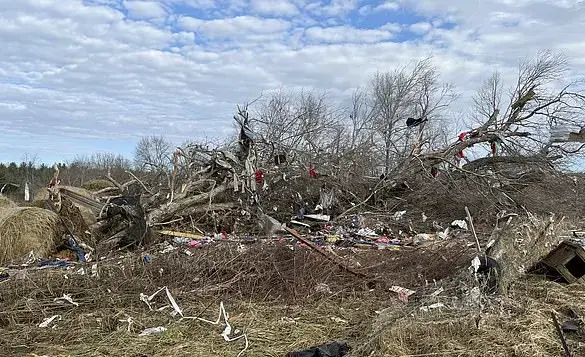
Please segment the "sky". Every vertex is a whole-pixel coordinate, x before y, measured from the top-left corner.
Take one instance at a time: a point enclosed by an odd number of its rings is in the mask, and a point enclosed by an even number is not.
[[[471,95],[494,70],[498,70],[507,78],[514,78],[520,59],[535,56],[539,50],[548,49],[564,53],[573,69],[568,79],[582,78],[585,71],[585,0],[163,0],[153,1],[89,0],[0,0],[0,162],[19,161],[27,154],[49,164],[97,152],[119,153],[131,157],[136,143],[142,135],[162,135],[177,143],[190,139],[221,137],[232,133],[232,117],[236,106],[278,89],[327,91],[329,98],[346,99],[355,88],[364,86],[376,71],[387,71],[431,55],[443,81],[452,83],[460,96],[456,105],[460,117],[467,114]]]

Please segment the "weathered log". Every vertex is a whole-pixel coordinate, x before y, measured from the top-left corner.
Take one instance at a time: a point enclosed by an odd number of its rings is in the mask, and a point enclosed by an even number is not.
[[[210,187],[216,184],[216,181],[211,179],[200,179],[200,180],[188,182],[184,190],[180,193],[175,195],[174,200],[175,201],[183,200],[193,194],[195,190],[200,189],[204,189],[206,185]]]
[[[159,223],[174,217],[181,212],[186,211],[190,208],[204,202],[211,201],[216,195],[226,191],[228,186],[225,184],[221,184],[208,192],[197,195],[172,202],[150,212],[148,219],[149,224]]]
[[[195,207],[191,207],[179,213],[179,215],[184,216],[200,213],[210,212],[217,211],[224,211],[232,209],[239,207],[239,204],[235,202],[230,202],[226,203],[215,203],[202,205]]]
[[[95,192],[95,195],[100,195],[120,190],[116,187],[107,187],[105,188],[104,188]]]

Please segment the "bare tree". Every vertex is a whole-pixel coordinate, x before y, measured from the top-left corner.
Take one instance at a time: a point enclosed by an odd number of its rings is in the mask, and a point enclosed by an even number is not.
[[[422,123],[414,135],[412,131],[407,128],[405,121],[407,117],[419,118],[430,122],[441,114],[442,110],[450,104],[454,98],[451,86],[439,84],[438,70],[433,66],[430,57],[416,63],[410,71],[407,66],[389,72],[376,74],[372,80],[371,87],[371,94],[373,99],[374,117],[374,122],[378,132],[378,136],[384,147],[383,158],[384,172],[388,173],[405,161],[411,155],[420,153],[424,144],[430,144],[431,136],[425,136],[426,123]]]
[[[173,175],[176,165],[175,166],[176,158],[174,158],[171,144],[168,140],[161,136],[149,136],[140,138],[135,150],[134,162],[136,170],[143,171],[149,174],[148,180],[154,182],[162,179],[166,179],[168,188],[173,187]]]
[[[140,138],[135,150],[134,162],[136,167],[142,170],[154,172],[163,171],[168,171],[172,166],[171,153],[172,155],[171,145],[163,136],[148,136]]]
[[[567,62],[564,56],[547,51],[542,51],[535,59],[523,61],[519,67],[518,77],[514,87],[510,92],[507,106],[502,109],[502,86],[497,74],[487,81],[476,96],[474,108],[484,120],[479,130],[483,132],[496,132],[500,139],[504,141],[503,153],[518,155],[526,155],[545,154],[557,150],[561,150],[567,145],[556,145],[550,142],[550,129],[556,126],[580,128],[585,124],[583,118],[584,110],[583,105],[584,99],[583,95],[572,91],[573,83],[566,84],[559,82],[568,70]]]
[[[500,73],[496,71],[489,78],[485,80],[472,99],[473,103],[472,110],[473,108],[472,116],[477,123],[481,124],[486,122],[496,111],[500,111],[502,102],[503,82]]]
[[[256,116],[251,119],[251,124],[256,137],[256,141],[260,162],[266,162],[273,159],[274,155],[283,153],[290,156],[298,156],[303,155],[314,158],[327,152],[335,141],[336,135],[339,131],[339,113],[335,112],[327,102],[325,95],[317,95],[311,92],[302,92],[296,95],[282,92],[278,92],[262,102]]]

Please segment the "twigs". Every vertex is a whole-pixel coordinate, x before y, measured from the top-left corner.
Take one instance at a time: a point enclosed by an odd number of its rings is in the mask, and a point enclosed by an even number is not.
[[[465,210],[474,238],[475,238],[476,246],[478,255],[479,254],[481,253],[481,247],[478,239],[477,234],[474,227],[473,220],[473,219],[467,206],[466,205]]]
[[[567,343],[563,332],[559,323],[557,319],[555,311],[551,311],[552,320],[558,335],[563,347],[565,357],[572,357],[572,355]]]
[[[152,194],[152,193],[146,186],[135,174],[130,171],[124,171],[128,174],[142,186],[145,191],[146,192],[150,194]]]

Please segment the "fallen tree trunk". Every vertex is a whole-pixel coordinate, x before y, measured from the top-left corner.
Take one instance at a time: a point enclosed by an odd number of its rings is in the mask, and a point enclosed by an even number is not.
[[[239,204],[235,202],[229,202],[227,203],[215,203],[203,205],[198,206],[187,209],[179,213],[179,215],[186,215],[184,216],[200,213],[204,213],[214,211],[224,211],[232,209],[239,207]]]
[[[99,218],[106,223],[100,227],[103,233],[108,238],[99,243],[101,245],[115,245],[122,246],[139,245],[148,233],[148,227],[143,207],[141,206],[139,197],[119,197],[111,200],[103,209],[103,216]]]
[[[227,190],[228,185],[224,184],[221,184],[208,192],[169,203],[161,207],[150,212],[148,219],[149,224],[159,223],[171,219],[175,218],[182,212],[187,211],[197,205],[206,202],[211,202],[215,196]]]

